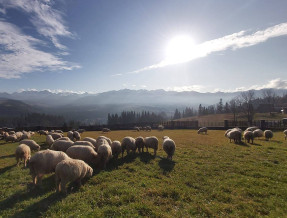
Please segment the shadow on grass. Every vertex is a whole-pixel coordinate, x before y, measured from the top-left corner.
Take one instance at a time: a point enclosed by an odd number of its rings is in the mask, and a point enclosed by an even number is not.
[[[138,156],[138,155],[136,152],[135,154],[131,153],[130,154],[123,157],[124,158],[118,157],[117,159],[115,158],[111,159],[107,165],[106,169],[107,171],[111,171],[117,169],[118,169],[118,167],[123,165],[125,163],[130,163],[134,161]],[[100,170],[96,170],[95,174],[98,174],[96,173],[100,172]]]
[[[237,145],[248,147],[249,147],[251,146],[246,143],[242,141],[238,142],[240,143],[234,143]]]
[[[253,145],[258,146],[262,146],[262,145],[257,143],[253,143]]]
[[[51,189],[55,188],[55,179],[53,175],[50,176],[42,180],[42,186],[38,187],[34,187],[32,183],[28,184],[27,185],[27,190],[17,192],[11,196],[4,200],[0,202],[0,210],[4,210],[8,208],[11,208],[16,204],[20,202],[28,200],[42,195],[50,191],[51,191]],[[53,185],[50,184],[52,183]]]
[[[162,170],[163,168],[163,171],[164,173],[172,171],[175,165],[175,162],[171,160],[165,158],[159,157],[161,160],[159,161],[159,165]]]
[[[41,200],[25,208],[24,210],[13,215],[13,217],[41,217],[51,206],[55,204],[59,201],[60,201],[67,196],[66,195],[61,193],[57,193],[55,192],[51,194],[48,197]]]
[[[11,154],[9,155],[1,156],[0,159],[11,158],[11,157],[15,157],[15,154]]]
[[[140,159],[140,161],[145,162],[143,163],[148,163],[152,160],[155,159],[155,156],[148,152],[144,152],[139,155]]]
[[[11,169],[17,165],[15,163],[14,165],[8,166],[4,168],[0,169],[0,175]]]

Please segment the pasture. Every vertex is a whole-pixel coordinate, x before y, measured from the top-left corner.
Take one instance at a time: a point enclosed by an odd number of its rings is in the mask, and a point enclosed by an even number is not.
[[[28,169],[17,167],[14,153],[18,143],[7,143],[0,140],[0,217],[50,217],[67,216],[111,217],[115,216],[124,217],[136,217],[140,216],[159,217],[225,217],[250,217],[259,216],[284,217],[287,213],[287,145],[282,132],[275,132],[274,137],[271,141],[256,139],[254,145],[243,143],[239,145],[230,142],[224,135],[224,131],[209,131],[207,135],[198,135],[196,130],[165,130],[161,132],[154,130],[150,132],[115,131],[103,134],[114,140],[121,140],[126,136],[149,136],[153,135],[159,138],[159,151],[154,159],[152,149],[148,153],[131,155],[110,161],[105,171],[95,170],[93,177],[85,181],[80,189],[74,188],[69,190],[67,195],[56,193],[54,174],[44,176],[42,187],[33,189],[30,184],[32,180]],[[166,134],[175,141],[177,146],[172,162],[165,159],[166,155],[162,149],[162,138]],[[45,136],[36,135],[31,137],[46,150]],[[98,132],[84,132],[81,137],[97,137],[104,133]]]

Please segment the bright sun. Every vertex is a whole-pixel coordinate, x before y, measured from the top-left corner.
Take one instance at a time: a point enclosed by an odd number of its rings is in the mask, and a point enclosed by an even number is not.
[[[178,36],[170,40],[166,49],[166,62],[170,64],[177,63],[179,63],[187,61],[194,55],[195,49],[195,44],[193,40],[188,36]]]

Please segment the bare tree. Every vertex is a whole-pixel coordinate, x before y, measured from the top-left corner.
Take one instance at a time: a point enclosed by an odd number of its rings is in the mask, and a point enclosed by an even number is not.
[[[264,99],[266,103],[270,105],[269,109],[269,113],[271,113],[273,109],[274,105],[276,102],[277,95],[276,94],[272,89],[265,89],[261,91],[263,92],[262,93],[263,99]]]
[[[233,115],[234,126],[235,125],[237,125],[237,116],[240,110],[240,103],[238,97],[233,98],[232,100],[230,100],[229,104],[229,108]]]
[[[252,90],[250,90],[246,92],[242,92],[240,96],[241,107],[244,114],[245,114],[250,125],[252,125],[253,118],[255,113],[254,108],[252,102],[255,98],[255,92]]]

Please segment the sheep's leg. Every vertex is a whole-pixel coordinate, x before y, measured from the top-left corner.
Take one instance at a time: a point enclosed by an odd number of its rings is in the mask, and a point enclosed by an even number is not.
[[[60,183],[61,181],[59,177],[57,175],[56,178],[56,188],[57,192],[60,192],[61,190]]]
[[[37,175],[33,175],[32,177],[33,181],[33,184],[36,185],[37,183]]]
[[[19,166],[20,162],[18,156],[17,158],[16,156],[17,166]]]
[[[66,194],[67,194],[67,190],[66,187],[67,181],[63,180],[61,180],[61,191],[65,193]]]
[[[42,185],[42,179],[43,175],[38,175],[37,178],[39,186],[40,185]]]
[[[26,169],[27,163],[27,159],[25,157],[24,162],[24,166]]]

